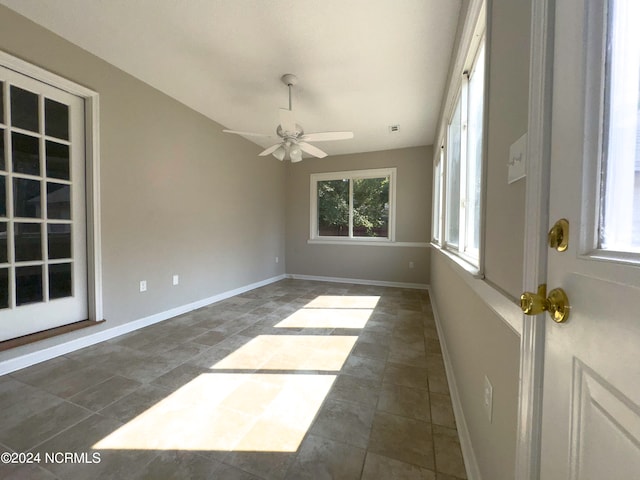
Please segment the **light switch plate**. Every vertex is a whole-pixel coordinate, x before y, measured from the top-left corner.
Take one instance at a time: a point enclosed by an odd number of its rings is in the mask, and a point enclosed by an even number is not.
[[[527,136],[526,133],[511,145],[509,150],[508,173],[508,183],[510,184],[526,176],[526,158]]]
[[[490,381],[487,376],[485,376],[484,389],[483,396],[484,396],[483,400],[483,404],[488,421],[492,424],[493,402],[493,387]]]

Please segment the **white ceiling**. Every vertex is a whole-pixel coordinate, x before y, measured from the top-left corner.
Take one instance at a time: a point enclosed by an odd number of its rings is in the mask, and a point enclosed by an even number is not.
[[[322,143],[318,145],[330,154],[363,152],[432,144],[450,62],[461,0],[56,0],[0,0],[5,5],[178,100],[230,129],[272,134],[278,123],[278,108],[288,107],[288,89],[279,79],[283,73],[295,73],[300,80],[293,93],[293,111],[306,133],[322,131],[352,130],[355,139]],[[400,124],[400,133],[390,134],[388,126]],[[250,138],[261,146],[269,146],[270,140]]]

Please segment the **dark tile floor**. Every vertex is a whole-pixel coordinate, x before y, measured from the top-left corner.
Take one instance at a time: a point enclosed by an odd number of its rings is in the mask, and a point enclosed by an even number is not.
[[[466,479],[438,338],[427,292],[415,290],[294,280],[285,280],[0,378],[0,452],[25,452],[40,460],[30,464],[0,464],[0,479],[219,479],[223,480],[290,479],[432,479],[443,480]]]

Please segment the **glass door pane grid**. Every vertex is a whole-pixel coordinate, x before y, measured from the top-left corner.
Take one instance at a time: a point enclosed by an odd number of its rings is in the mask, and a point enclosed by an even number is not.
[[[67,140],[47,135],[42,135],[42,138],[46,141],[54,142],[57,143],[69,146],[72,144],[71,140]]]
[[[0,101],[0,125],[2,138],[2,142],[0,155],[2,156],[3,161],[0,165],[0,179],[4,181],[4,189],[0,191],[0,195],[5,196],[0,200],[4,202],[4,212],[0,212],[0,221],[3,227],[0,234],[5,236],[4,242],[0,242],[0,246],[8,250],[0,253],[1,257],[0,264],[0,282],[4,277],[3,273],[8,272],[11,274],[10,268],[11,264],[11,260],[8,243],[8,238],[12,233],[11,224],[8,220],[10,215],[8,201],[7,184],[9,180],[8,151],[8,144],[7,140],[8,130],[5,120],[7,119],[7,114],[5,110],[8,110],[7,106],[7,87],[5,82],[0,82]],[[0,292],[0,299],[3,298],[2,292]],[[0,303],[4,303],[1,299]]]
[[[8,270],[8,296],[7,309],[13,309],[16,307],[15,280],[15,259],[13,210],[14,210],[13,187],[13,164],[11,144],[11,115],[10,100],[9,96],[10,86],[9,82],[4,82],[3,95],[4,117],[5,123],[3,124],[4,144],[5,172],[6,170],[5,182],[6,208],[7,230],[6,234]]]
[[[73,219],[48,219],[47,190],[47,184],[67,185],[71,187],[72,179],[67,180],[62,178],[48,177],[46,169],[46,142],[52,142],[62,145],[70,146],[72,141],[43,134],[45,130],[45,100],[43,94],[37,94],[38,100],[38,132],[33,131],[13,126],[11,118],[11,100],[10,96],[11,84],[5,81],[3,92],[4,115],[5,123],[0,123],[3,129],[4,139],[5,169],[0,174],[5,177],[6,199],[6,217],[0,217],[7,222],[7,263],[0,264],[0,268],[8,268],[9,273],[8,298],[8,308],[13,309],[18,306],[17,279],[18,268],[25,271],[25,267],[40,267],[42,296],[41,302],[50,302],[50,289],[49,280],[50,276],[49,265],[71,265],[71,282],[73,286],[73,251],[70,252],[70,257],[49,259],[48,242],[48,225],[72,225]],[[18,134],[38,139],[38,175],[14,171],[13,144],[14,134]],[[39,216],[31,217],[17,216],[15,209],[15,186],[14,179],[20,179],[38,181],[40,189],[39,208]],[[16,260],[16,224],[38,224],[40,228],[40,239],[41,259],[20,261]]]

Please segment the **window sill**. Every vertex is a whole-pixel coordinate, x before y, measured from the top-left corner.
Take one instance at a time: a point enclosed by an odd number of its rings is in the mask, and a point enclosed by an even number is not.
[[[479,268],[468,261],[465,258],[450,251],[437,244],[432,242],[430,245],[432,247],[454,262],[458,267],[471,276],[476,279],[483,279],[484,275],[481,273]]]
[[[371,246],[394,247],[404,247],[423,248],[427,248],[431,246],[428,242],[398,242],[387,240],[361,240],[347,239],[343,240],[331,239],[308,239],[306,244],[315,245],[333,245],[356,246]]]
[[[437,244],[432,243],[431,246],[450,261],[454,265],[453,269],[465,282],[484,302],[514,333],[520,336],[522,335],[522,311],[517,303],[488,282],[480,272],[478,268],[473,266],[463,259],[450,252],[447,251]]]

